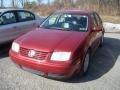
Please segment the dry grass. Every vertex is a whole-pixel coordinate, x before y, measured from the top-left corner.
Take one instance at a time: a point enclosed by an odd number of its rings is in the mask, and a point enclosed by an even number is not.
[[[120,16],[113,16],[105,15],[101,15],[101,17],[104,23],[105,22],[118,23],[120,24]]]
[[[99,11],[98,7],[99,9],[98,5],[91,5],[83,4],[85,5],[80,5],[76,6],[76,9],[81,10],[86,10],[95,11],[99,13],[103,21],[104,22],[119,23],[120,23],[120,16],[118,16],[120,15],[116,16],[116,10],[113,9],[115,8],[110,8],[113,10],[109,10],[110,7],[103,7],[107,9],[103,9],[102,11]],[[47,16],[54,12],[58,10],[65,9],[72,9],[68,7],[68,8],[57,6],[59,5],[46,6],[42,5],[44,6],[39,6],[27,7],[27,9],[29,9],[38,14],[43,16]]]

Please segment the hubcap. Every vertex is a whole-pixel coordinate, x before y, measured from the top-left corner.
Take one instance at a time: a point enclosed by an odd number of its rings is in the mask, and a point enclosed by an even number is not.
[[[89,64],[89,54],[87,54],[85,58],[84,65],[84,72],[86,72]]]

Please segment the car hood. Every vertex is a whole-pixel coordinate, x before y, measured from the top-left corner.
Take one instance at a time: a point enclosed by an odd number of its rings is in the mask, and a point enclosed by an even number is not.
[[[35,30],[28,33],[17,39],[18,44],[19,43],[21,47],[32,49],[46,52],[61,51],[71,51],[75,49],[78,45],[78,44],[82,43],[87,35],[87,32],[83,32],[67,31],[53,30],[41,29],[39,30]]]

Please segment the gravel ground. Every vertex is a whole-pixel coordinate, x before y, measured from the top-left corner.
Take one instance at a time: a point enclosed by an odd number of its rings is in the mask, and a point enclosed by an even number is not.
[[[10,59],[7,54],[7,52],[1,52],[0,55],[0,90],[120,90],[120,34],[106,33],[105,36],[104,42],[104,46],[96,51],[96,53],[93,58],[93,59],[90,64],[90,67],[86,76],[81,78],[79,77],[78,76],[69,81],[65,82],[44,78],[40,76],[27,72],[16,67],[12,61]],[[3,51],[4,51],[2,47],[1,49]]]

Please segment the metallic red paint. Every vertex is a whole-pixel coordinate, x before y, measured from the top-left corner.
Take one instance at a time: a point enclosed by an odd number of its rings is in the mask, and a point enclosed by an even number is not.
[[[88,31],[86,32],[68,31],[52,30],[44,29],[40,28],[40,30],[35,30],[28,33],[15,40],[15,42],[19,43],[20,45],[20,47],[22,47],[33,50],[39,51],[48,52],[48,56],[47,56],[46,60],[37,60],[29,57],[25,57],[11,50],[10,50],[9,54],[11,58],[14,62],[22,67],[22,66],[30,68],[36,70],[44,72],[44,76],[47,77],[52,77],[51,75],[58,74],[58,76],[53,77],[55,78],[67,78],[71,77],[74,73],[80,69],[84,61],[85,56],[89,48],[91,52],[92,53],[99,44],[102,37],[104,33],[104,31],[102,30],[98,32],[92,31],[92,26],[91,22],[92,18],[90,17],[92,13],[92,12],[71,11],[65,11],[63,12],[56,12],[59,13],[78,13],[88,15],[89,19],[88,26]],[[72,52],[72,54],[70,60],[66,61],[51,61],[50,58],[52,54],[55,51],[61,51]],[[61,75],[63,76],[60,76]]]

